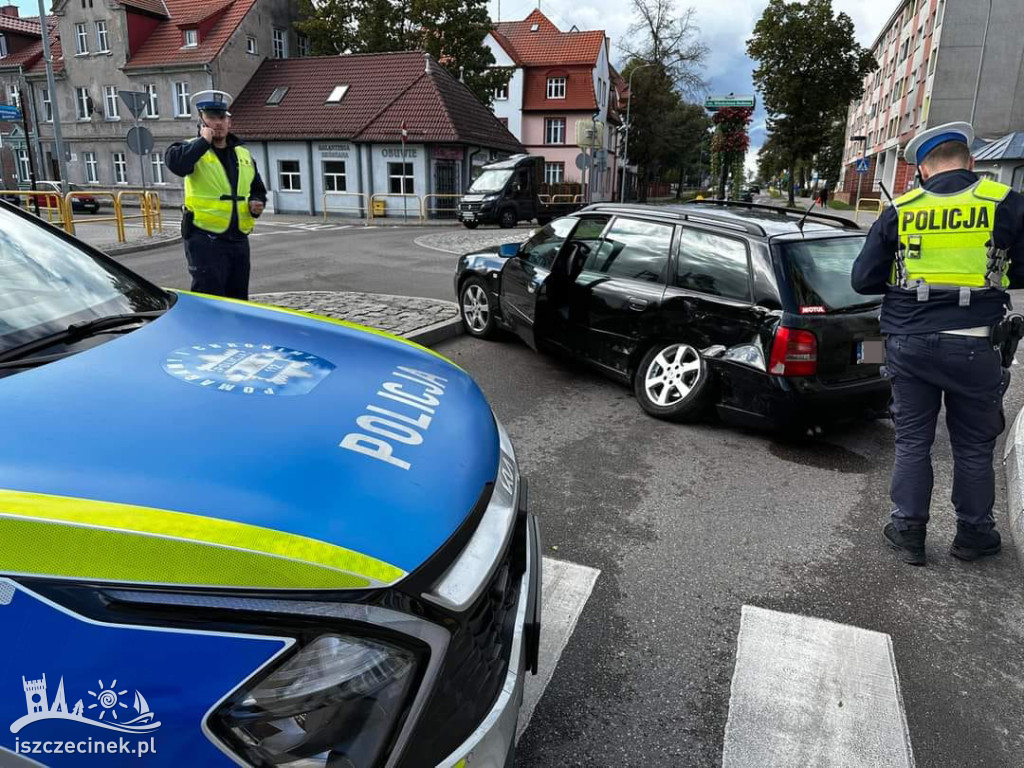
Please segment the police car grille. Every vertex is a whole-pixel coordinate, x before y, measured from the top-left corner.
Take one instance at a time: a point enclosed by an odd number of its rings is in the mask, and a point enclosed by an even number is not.
[[[514,565],[524,561],[520,548],[514,544],[509,549],[487,587],[453,636],[432,705],[424,715],[414,749],[424,765],[438,762],[459,746],[482,721],[498,697],[507,674],[522,576]]]

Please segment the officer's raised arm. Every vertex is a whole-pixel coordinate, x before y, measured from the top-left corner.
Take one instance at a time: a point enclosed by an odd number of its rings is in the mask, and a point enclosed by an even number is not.
[[[210,149],[211,145],[204,137],[198,137],[189,141],[175,142],[168,147],[165,154],[165,164],[168,169],[177,176],[184,177],[191,173],[202,156]]]

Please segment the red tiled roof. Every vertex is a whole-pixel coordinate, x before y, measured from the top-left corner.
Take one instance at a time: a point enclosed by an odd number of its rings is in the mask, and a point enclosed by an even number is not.
[[[554,67],[530,69],[526,70],[523,103],[523,109],[529,111],[558,111],[593,110],[597,108],[597,101],[595,96],[592,69],[588,67]],[[566,76],[566,97],[562,99],[547,99],[547,78],[558,76]]]
[[[45,74],[45,64],[42,57],[43,51],[42,40],[41,38],[17,53],[3,60],[3,65],[19,65],[24,67],[27,74]],[[58,31],[58,17],[50,15],[47,20],[50,33],[49,39],[54,73],[60,73],[64,71],[64,63],[60,38]]]
[[[210,3],[203,0],[165,0],[170,17],[168,21],[159,24],[150,36],[135,53],[126,65],[125,70],[174,64],[206,63],[215,59],[257,0],[236,0],[226,3]],[[224,8],[223,13],[206,34],[202,35],[198,47],[183,49],[183,34],[179,25],[193,25],[211,16],[211,8],[214,14]],[[130,0],[133,6],[145,1],[148,5],[156,0]]]
[[[17,17],[0,14],[0,31],[37,36],[40,35],[40,25],[38,16],[30,17]]]
[[[166,19],[170,15],[168,9],[163,0],[118,0],[122,5],[146,12]]]
[[[293,139],[324,138],[382,142],[400,142],[402,121],[406,124],[410,142],[463,143],[516,152],[524,151],[521,145],[483,104],[463,85],[432,59],[427,74],[423,52],[414,52],[314,57],[264,61],[232,106],[232,129],[247,139]],[[350,86],[339,105],[324,103],[336,85]],[[265,101],[276,88],[289,88],[279,106],[268,106]]]
[[[514,22],[500,22],[495,26],[496,38],[502,46],[517,63],[523,66],[588,64],[592,66],[596,64],[606,34],[602,31],[588,31],[562,32],[537,8],[525,20]],[[538,27],[537,31],[530,31],[535,23]]]

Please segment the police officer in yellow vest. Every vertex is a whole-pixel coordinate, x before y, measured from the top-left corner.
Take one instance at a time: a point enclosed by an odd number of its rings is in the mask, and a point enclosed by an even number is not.
[[[993,516],[994,486],[993,454],[996,440],[1003,429],[1002,396],[1008,379],[993,337],[1001,331],[1009,299],[1006,288],[1024,286],[1024,198],[1004,185],[976,176],[970,149],[974,131],[968,123],[949,123],[918,134],[905,148],[905,161],[917,165],[922,185],[897,199],[873,225],[852,271],[852,287],[861,294],[884,294],[880,328],[886,336],[886,373],[892,384],[891,409],[895,425],[895,462],[891,484],[892,515],[882,534],[903,562],[923,566],[933,480],[930,454],[941,404],[945,403],[947,424],[954,461],[952,499],[958,528],[949,553],[965,561],[999,553],[1001,544]]]
[[[174,173],[185,178],[185,195],[182,231],[192,291],[247,300],[250,269],[249,234],[266,203],[266,189],[251,154],[230,131],[230,95],[222,91],[210,90],[197,93],[192,100],[200,118],[199,137],[187,142],[177,142],[168,147],[164,163]]]

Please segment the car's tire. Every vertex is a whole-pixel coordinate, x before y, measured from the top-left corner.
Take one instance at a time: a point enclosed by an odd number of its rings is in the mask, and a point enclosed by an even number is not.
[[[470,230],[474,230],[479,226],[479,222],[473,221],[464,221],[463,223],[464,227]]]
[[[679,422],[696,420],[705,412],[711,392],[709,366],[696,348],[682,342],[658,343],[644,355],[634,377],[634,391],[641,407],[649,414],[660,419]]]
[[[511,228],[515,226],[517,222],[516,213],[515,209],[511,207],[506,207],[500,212],[499,221],[500,228]]]
[[[496,334],[497,329],[491,299],[484,281],[477,277],[470,277],[465,280],[460,289],[459,298],[460,311],[465,329],[472,336],[486,339],[493,338]]]

